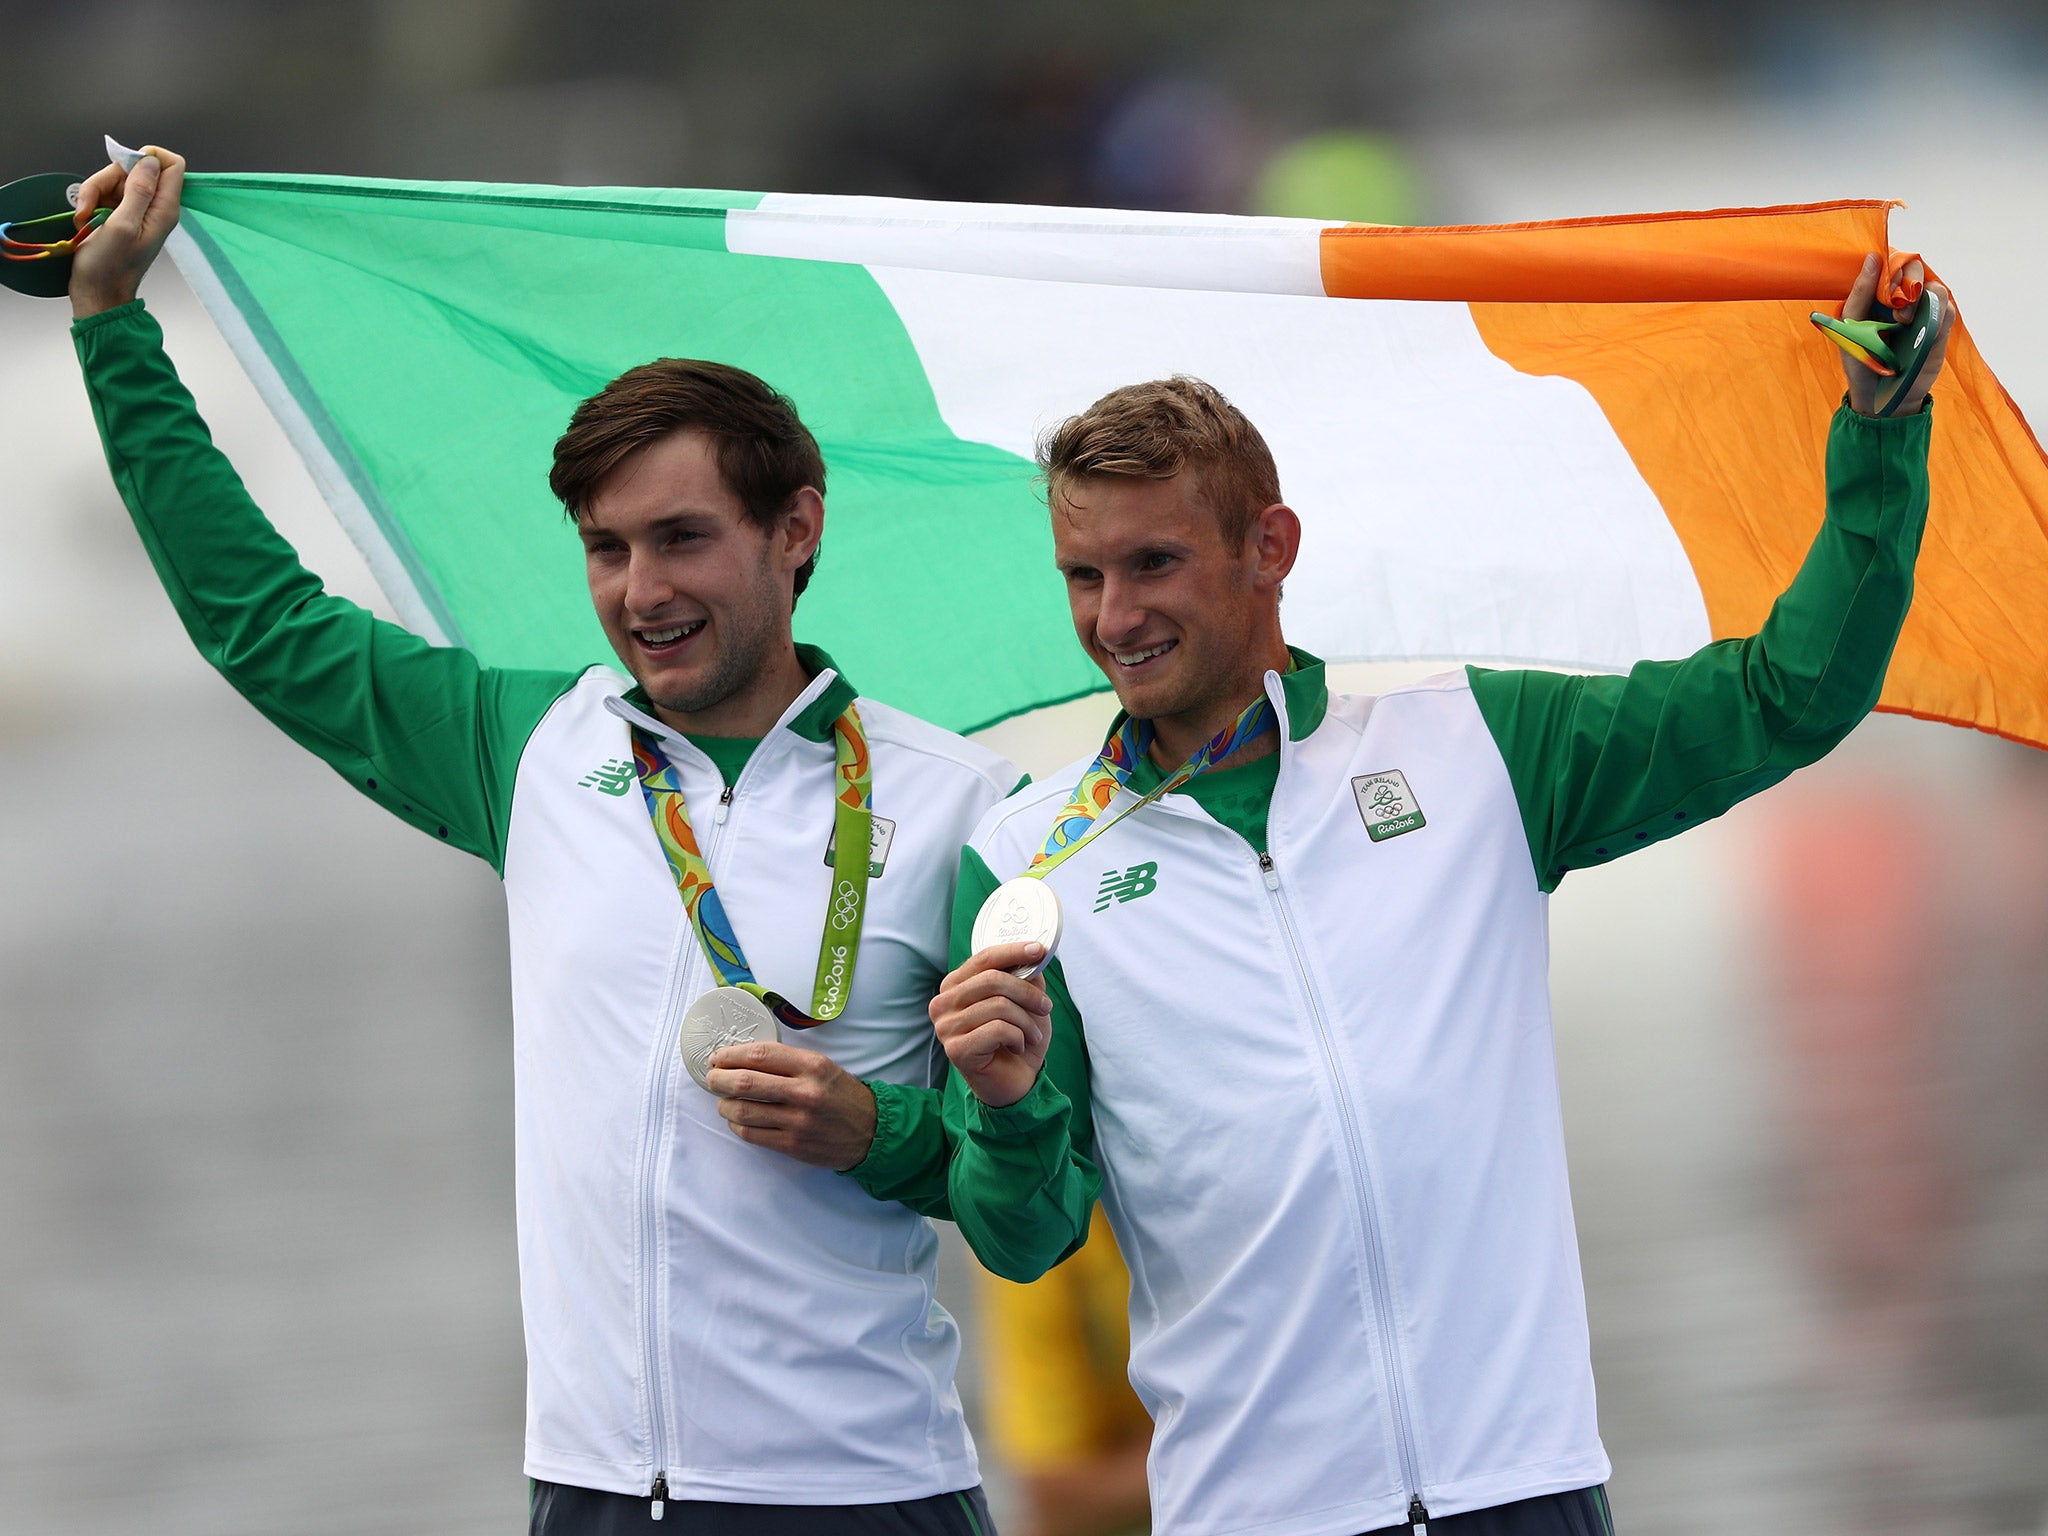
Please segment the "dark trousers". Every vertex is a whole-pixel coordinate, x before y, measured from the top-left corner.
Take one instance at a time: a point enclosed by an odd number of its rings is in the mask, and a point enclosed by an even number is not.
[[[1595,1487],[1534,1498],[1466,1513],[1431,1519],[1428,1523],[1429,1536],[1614,1536],[1604,1488]],[[1384,1536],[1397,1536],[1412,1529],[1405,1525],[1388,1528]]]
[[[686,1500],[666,1500],[659,1522],[652,1517],[652,1501],[646,1496],[602,1492],[534,1480],[528,1536],[733,1536],[996,1536],[980,1487],[904,1502],[842,1506],[774,1506]]]

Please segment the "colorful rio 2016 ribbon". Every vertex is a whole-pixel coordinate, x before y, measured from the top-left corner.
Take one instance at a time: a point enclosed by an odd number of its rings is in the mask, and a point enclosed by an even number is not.
[[[1271,701],[1262,694],[1178,769],[1140,799],[1097,828],[1094,824],[1126,784],[1155,737],[1151,722],[1125,717],[1110,733],[1094,764],[1083,776],[1022,878],[1043,878],[1086,844],[1125,818],[1188,782],[1215,762],[1225,759],[1276,723]]]
[[[75,215],[67,211],[22,220],[0,223],[0,259],[15,261],[38,261],[55,259],[71,254],[89,235],[106,221],[110,210],[97,208],[85,227],[54,241],[24,240],[14,232],[37,226],[72,221]]]
[[[740,988],[762,1001],[785,1028],[806,1029],[837,1018],[850,999],[868,893],[872,816],[872,768],[870,751],[856,708],[850,704],[834,723],[836,765],[832,880],[810,1013],[757,982],[721,901],[689,820],[678,776],[652,733],[637,725],[632,730],[634,763],[646,806],[688,916],[719,984]]]

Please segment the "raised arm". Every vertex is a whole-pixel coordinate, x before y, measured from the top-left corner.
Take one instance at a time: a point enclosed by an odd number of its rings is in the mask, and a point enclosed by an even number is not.
[[[148,158],[123,182],[113,166],[95,176],[82,205],[117,188],[121,207],[81,249],[73,277],[74,335],[89,397],[116,484],[178,614],[202,655],[263,713],[365,793],[417,827],[501,867],[514,772],[527,735],[574,675],[485,669],[465,650],[435,646],[325,591],[254,504],[233,468],[218,450],[162,347],[162,333],[133,290],[175,219],[178,162],[160,172]]]
[[[1826,455],[1826,513],[1802,567],[1755,636],[1713,643],[1681,661],[1640,663],[1625,676],[1574,677],[1545,672],[1469,669],[1475,698],[1508,767],[1541,889],[1553,891],[1568,870],[1603,863],[1717,815],[1830,751],[1874,707],[1908,606],[1929,500],[1927,465],[1932,415],[1916,398],[1909,414],[1873,419],[1853,407],[1870,403],[1868,385],[1851,374],[1851,395],[1832,421]],[[1865,313],[1876,279],[1872,261],[1844,310]],[[1941,362],[1937,354],[1921,377],[1930,386]]]

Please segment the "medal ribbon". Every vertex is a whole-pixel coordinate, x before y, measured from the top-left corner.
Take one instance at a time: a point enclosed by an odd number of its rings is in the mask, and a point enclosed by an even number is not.
[[[1215,762],[1228,757],[1276,723],[1271,701],[1262,694],[1222,731],[1210,739],[1190,759],[1154,789],[1097,828],[1094,824],[1124,787],[1156,736],[1151,723],[1127,717],[1111,732],[1094,764],[1083,776],[1023,877],[1043,878],[1086,844],[1127,817],[1188,782]]]
[[[719,984],[739,987],[760,999],[783,1025],[796,1029],[810,1028],[839,1016],[850,998],[870,878],[872,767],[869,747],[856,709],[851,703],[833,724],[836,760],[832,884],[809,1014],[759,983],[749,967],[690,824],[678,776],[652,733],[637,725],[632,728],[634,766],[647,809],[688,916]]]
[[[27,240],[17,237],[15,231],[62,221],[69,226],[75,215],[69,210],[39,217],[0,223],[0,258],[12,261],[30,261],[54,259],[69,254],[107,220],[110,209],[97,209],[84,227],[69,230],[63,237],[53,241]]]

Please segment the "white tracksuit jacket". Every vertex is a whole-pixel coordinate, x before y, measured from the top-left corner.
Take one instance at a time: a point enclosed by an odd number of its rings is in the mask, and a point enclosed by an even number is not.
[[[1401,1524],[1415,1495],[1437,1516],[1600,1483],[1610,1471],[1597,1431],[1582,1288],[1567,1180],[1547,990],[1546,913],[1508,773],[1462,675],[1375,698],[1337,697],[1304,740],[1287,740],[1286,693],[1269,673],[1284,745],[1269,818],[1267,858],[1180,795],[1131,816],[1049,876],[1066,916],[1058,963],[1085,1024],[1095,1143],[1106,1209],[1133,1276],[1131,1378],[1156,1421],[1152,1474],[1157,1528],[1177,1535],[1331,1536]],[[1026,867],[1086,761],[1003,803],[977,830],[970,846],[999,877]],[[1350,781],[1389,770],[1402,772],[1427,825],[1372,842]],[[1105,872],[1154,863],[1156,892],[1095,909]]]
[[[596,669],[557,702],[535,730],[520,760],[505,861],[514,1002],[521,1285],[529,1363],[528,1474],[550,1481],[644,1493],[661,1472],[673,1497],[790,1504],[898,1501],[973,1486],[978,1468],[952,1383],[958,1332],[933,1295],[936,1236],[921,1216],[869,1197],[854,1181],[739,1141],[680,1063],[676,1034],[683,1008],[715,983],[653,833],[637,781],[612,794],[583,781],[630,752],[628,720],[656,731],[677,768],[699,842],[756,976],[795,999],[809,999],[830,887],[834,757],[832,742],[790,728],[836,681],[822,671],[751,757],[725,803],[717,770],[699,751],[620,699],[621,678]],[[936,1081],[927,1003],[942,973],[953,870],[965,829],[1016,780],[996,756],[870,699],[859,702],[874,761],[874,812],[890,838],[880,877],[873,878],[851,1002],[842,1017],[794,1039],[860,1076],[916,1085]]]

